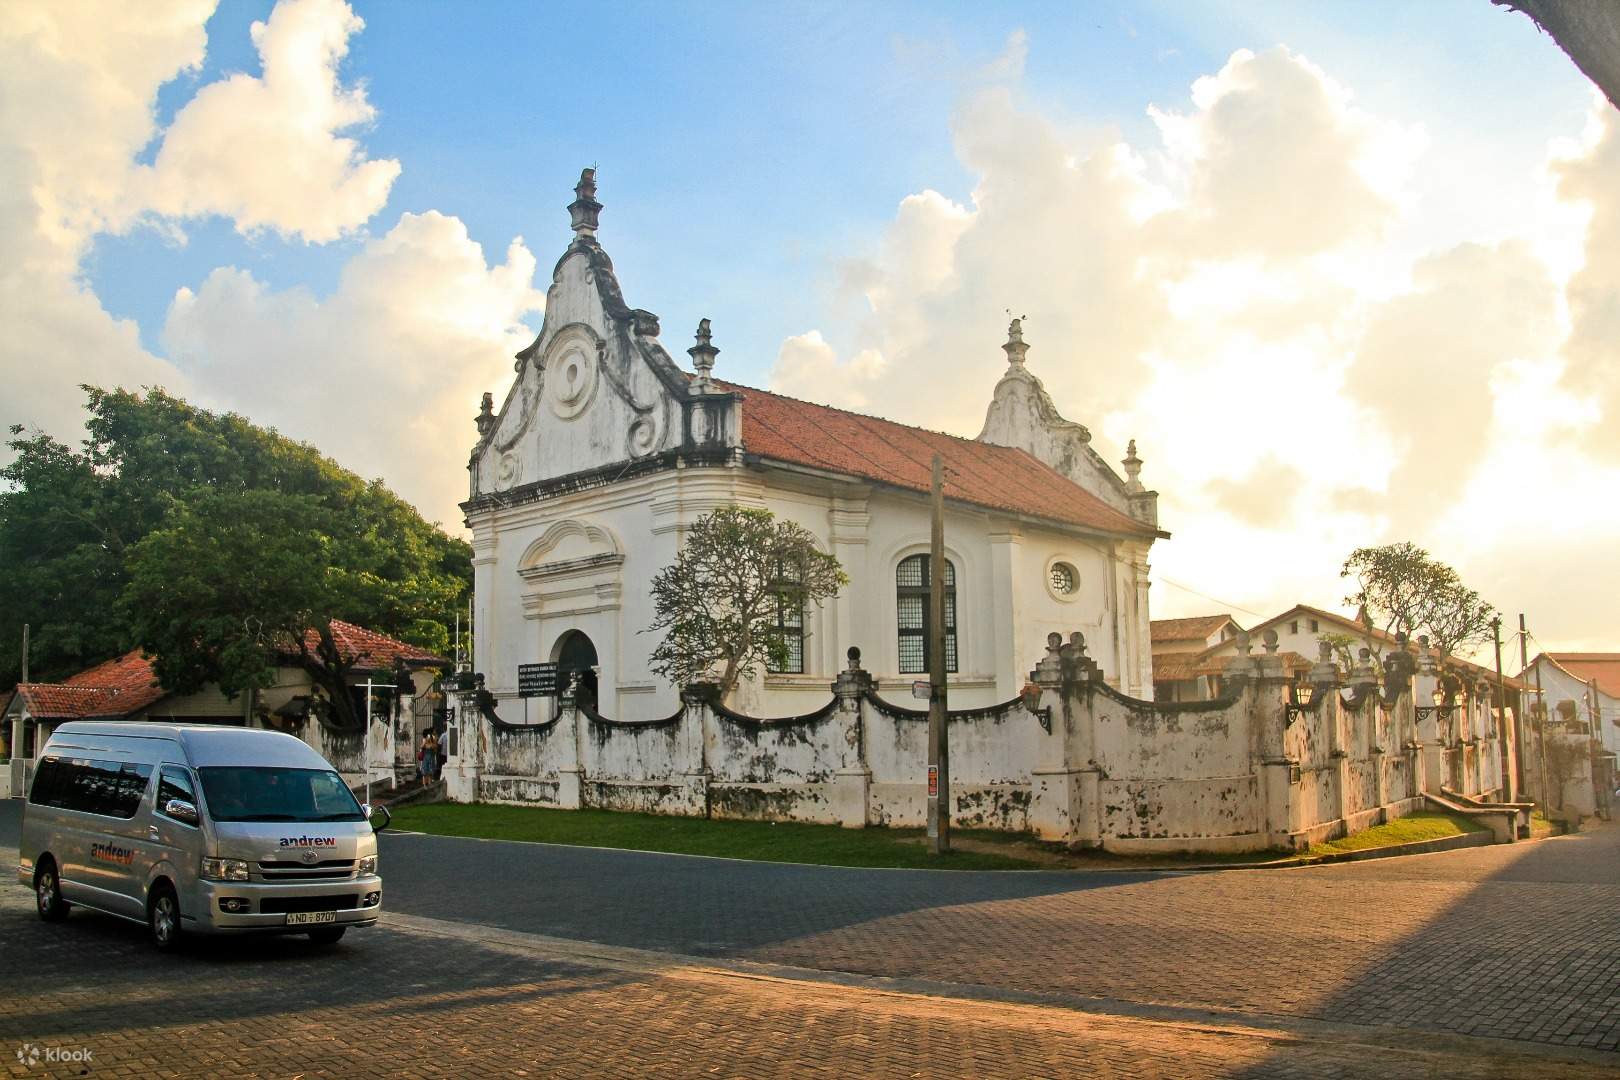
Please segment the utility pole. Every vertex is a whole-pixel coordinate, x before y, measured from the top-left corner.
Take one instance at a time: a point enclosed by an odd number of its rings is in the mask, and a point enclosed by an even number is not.
[[[928,650],[930,683],[929,719],[928,802],[927,832],[932,853],[941,854],[949,851],[950,813],[947,707],[943,466],[941,454],[935,453],[932,459],[931,503],[930,594]]]
[[[1515,713],[1516,772],[1517,794],[1522,797],[1525,785],[1525,765],[1524,761],[1525,743],[1523,737],[1523,713],[1526,709],[1522,708]],[[1521,672],[1519,677],[1522,683],[1529,668],[1527,649],[1528,636],[1525,615],[1521,612],[1518,617],[1519,621],[1519,641],[1521,657]],[[1527,692],[1521,695],[1521,702],[1530,695]]]
[[[1502,664],[1502,655],[1501,618],[1498,614],[1492,621],[1498,705],[1497,718],[1498,735],[1501,740],[1501,760],[1503,785],[1511,788],[1508,766],[1509,760],[1507,743],[1506,706],[1506,695]],[[1512,790],[1507,790],[1508,801],[1512,801]]]
[[[30,640],[30,624],[25,623],[23,628],[21,662],[21,677],[20,682],[25,683],[29,682]]]

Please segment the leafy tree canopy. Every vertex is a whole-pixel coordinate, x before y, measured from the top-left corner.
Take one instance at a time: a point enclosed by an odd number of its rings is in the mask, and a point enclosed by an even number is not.
[[[649,632],[663,631],[663,641],[653,650],[650,668],[679,687],[708,677],[716,680],[724,697],[763,664],[781,665],[788,652],[777,615],[781,609],[802,611],[805,604],[831,598],[849,580],[835,557],[818,549],[810,532],[765,510],[724,507],[701,518],[690,529],[675,562],[658,573],[651,583],[656,615]]]
[[[1426,631],[1442,654],[1451,654],[1489,641],[1496,610],[1465,585],[1454,569],[1432,557],[1427,551],[1408,541],[1384,546],[1357,548],[1345,561],[1340,576],[1352,579],[1357,587],[1344,602],[1361,606],[1367,614],[1369,624],[1391,634],[1404,632],[1410,637]]]
[[[0,650],[0,687],[19,677],[21,624],[32,624],[32,679],[59,678],[139,644],[158,657],[160,679],[179,691],[217,680],[228,692],[262,684],[276,644],[303,640],[290,629],[299,621],[329,640],[331,618],[348,620],[442,653],[448,646],[448,625],[470,586],[470,548],[429,522],[376,481],[366,482],[304,445],[234,415],[210,413],[156,389],[142,393],[86,387],[90,417],[82,450],[74,450],[47,434],[11,428],[14,460],[0,472],[0,642],[15,643]],[[323,678],[336,678],[328,662]]]

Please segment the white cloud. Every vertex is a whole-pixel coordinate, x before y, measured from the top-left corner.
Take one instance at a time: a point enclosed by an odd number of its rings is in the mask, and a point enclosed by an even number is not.
[[[404,215],[389,233],[371,241],[347,264],[335,294],[319,300],[302,288],[276,292],[235,267],[216,269],[197,290],[181,289],[171,306],[163,332],[164,349],[189,373],[203,402],[246,410],[254,420],[315,444],[346,467],[366,476],[384,476],[391,488],[449,527],[460,525],[456,504],[466,498],[466,476],[457,467],[474,439],[471,407],[481,392],[510,380],[511,356],[533,337],[518,320],[542,306],[544,295],[532,287],[536,260],[519,239],[512,242],[503,263],[490,265],[458,219],[430,212]],[[464,407],[447,413],[446,402]]]
[[[781,347],[773,373],[772,388],[785,395],[827,403],[858,411],[868,410],[871,406],[866,390],[883,372],[886,362],[877,350],[864,350],[848,361],[840,361],[835,352],[817,330],[786,339]]]
[[[171,366],[142,349],[133,323],[112,319],[77,274],[93,236],[117,217],[135,156],[153,134],[152,105],[158,86],[202,62],[206,40],[204,25],[214,6],[206,2],[122,4],[56,3],[8,4],[0,25],[0,327],[0,380],[7,386],[0,423],[35,425],[71,442],[83,417],[79,383],[129,384],[178,382]]]
[[[213,0],[104,4],[52,2],[8,4],[0,26],[0,326],[0,378],[9,389],[0,403],[0,425],[34,425],[72,443],[84,418],[81,385],[162,385],[187,396],[198,387],[168,360],[143,349],[134,323],[110,317],[81,275],[81,265],[97,235],[129,228],[139,219],[172,230],[174,215],[227,214],[245,231],[263,227],[322,241],[359,226],[381,206],[399,166],[393,162],[368,162],[353,141],[334,134],[372,116],[362,90],[340,86],[335,70],[360,22],[344,4],[329,0],[288,0],[253,30],[265,69],[262,79],[239,75],[203,87],[178,112],[151,167],[136,166],[136,156],[159,135],[153,115],[159,87],[203,63]],[[430,288],[414,282],[427,311],[467,296],[452,276]],[[252,414],[251,397],[222,401]],[[488,316],[476,310],[463,316],[472,323]]]
[[[344,86],[337,73],[351,37],[365,25],[342,0],[281,0],[266,22],[255,22],[250,31],[261,60],[262,76],[235,74],[204,87],[177,113],[151,166],[138,168],[127,196],[131,208],[177,218],[219,214],[232,218],[240,232],[268,229],[316,242],[328,242],[362,225],[383,207],[401,166],[396,160],[369,160],[356,140],[338,134],[370,122],[375,114],[361,85]]]
[[[1612,513],[1572,502],[1613,488],[1620,474],[1558,439],[1563,430],[1620,450],[1620,127],[1610,109],[1577,146],[1559,142],[1553,172],[1561,198],[1590,206],[1584,263],[1564,296],[1570,211],[1550,203],[1515,215],[1490,197],[1496,175],[1470,176],[1472,205],[1493,208],[1437,240],[1412,210],[1434,200],[1421,125],[1360,110],[1349,91],[1305,58],[1280,47],[1257,54],[1242,50],[1192,87],[1188,106],[1150,109],[1159,142],[1141,147],[1075,129],[1028,104],[1005,72],[969,96],[953,122],[958,157],[976,178],[968,206],[925,189],[903,201],[887,231],[843,275],[869,303],[865,318],[826,328],[854,354],[882,355],[881,366],[842,362],[817,330],[784,342],[772,384],[840,404],[855,396],[907,421],[973,434],[1004,363],[998,348],[1008,309],[1026,319],[1029,361],[1067,415],[1091,426],[1106,457],[1135,435],[1173,539],[1154,552],[1163,574],[1263,612],[1299,601],[1338,602],[1337,566],[1353,546],[1411,538],[1458,565],[1499,605],[1566,607],[1576,594],[1547,590],[1510,571],[1527,546],[1501,513],[1524,493],[1555,507],[1569,530],[1538,530],[1543,562],[1592,553],[1592,538],[1615,529]],[[1210,609],[1209,600],[1156,589],[1155,612],[1174,614]],[[1504,190],[1520,190],[1545,161],[1502,161]]]

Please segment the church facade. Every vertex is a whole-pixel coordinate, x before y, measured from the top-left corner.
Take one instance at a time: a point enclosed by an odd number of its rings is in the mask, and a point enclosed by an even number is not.
[[[1159,530],[1155,494],[1142,486],[1133,443],[1120,477],[1095,450],[1085,427],[1063,418],[1027,365],[1020,323],[1009,327],[1005,366],[977,440],[954,437],[733,384],[714,376],[717,350],[707,320],[700,322],[687,371],[662,347],[658,317],[626,304],[597,234],[600,210],[592,170],[585,170],[570,208],[574,238],[555,266],[540,334],[516,359],[515,378],[499,409],[486,393],[469,466],[469,499],[462,507],[473,536],[475,581],[474,664],[499,702],[516,696],[518,665],[550,661],[579,676],[601,714],[628,722],[667,716],[679,706],[678,691],[650,673],[651,577],[673,561],[691,524],[717,507],[761,507],[804,527],[840,561],[851,581],[833,600],[782,617],[789,662],[739,687],[731,705],[758,716],[791,715],[821,706],[852,645],[881,685],[900,688],[926,675],[930,460],[937,451],[945,465],[949,687],[953,709],[982,707],[1017,696],[1049,633],[1081,631],[1116,690],[1152,698],[1147,557]]]

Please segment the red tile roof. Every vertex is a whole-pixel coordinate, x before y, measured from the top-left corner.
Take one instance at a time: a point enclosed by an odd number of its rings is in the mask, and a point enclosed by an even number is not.
[[[394,638],[335,618],[331,623],[334,640],[345,660],[353,666],[363,670],[382,671],[391,670],[400,664],[421,666],[442,665],[450,663],[447,659]],[[317,649],[319,642],[318,633],[312,629],[306,633],[306,646],[312,653]]]
[[[855,476],[919,492],[931,490],[931,457],[938,451],[945,463],[945,497],[992,509],[1009,511],[1109,533],[1143,536],[1167,535],[1115,508],[1024,451],[930,431],[730,383],[716,382],[722,388],[742,396],[742,441],[746,452],[767,459]]]
[[[1601,693],[1613,697],[1620,698],[1620,653],[1547,653],[1548,657],[1570,674],[1584,682],[1595,679]]]
[[[75,674],[60,684],[31,683],[19,684],[16,692],[31,715],[47,719],[115,719],[129,716],[168,696],[157,683],[150,659],[138,649]],[[345,658],[359,670],[386,671],[401,663],[411,667],[449,663],[445,658],[382,634],[339,620],[333,620],[334,637]],[[313,630],[308,635],[312,649],[318,640]]]
[[[1202,643],[1212,634],[1232,620],[1231,614],[1224,614],[1174,619],[1151,620],[1151,641],[1156,642],[1185,641],[1197,640]]]
[[[167,692],[157,685],[150,659],[137,649],[80,672],[59,684],[30,683],[18,685],[17,692],[31,715],[50,719],[118,718],[131,715],[167,696]]]
[[[1184,652],[1175,652],[1152,657],[1154,683],[1186,681],[1202,676],[1224,675],[1232,659],[1228,657],[1211,658],[1204,653]],[[1289,674],[1294,675],[1309,671],[1313,665],[1311,661],[1297,652],[1281,651],[1277,654],[1281,658]]]

